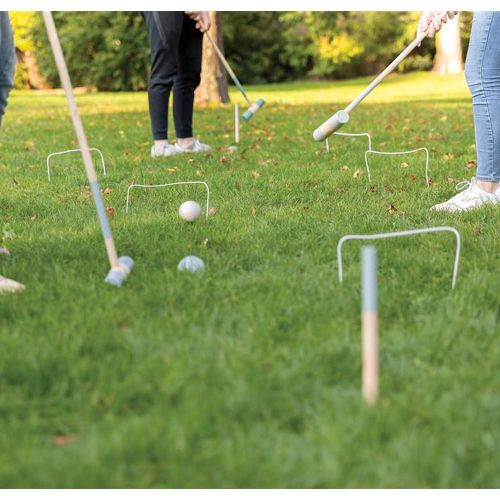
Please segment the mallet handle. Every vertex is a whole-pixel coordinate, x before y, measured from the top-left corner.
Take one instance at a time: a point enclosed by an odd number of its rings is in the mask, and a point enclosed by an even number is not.
[[[402,61],[418,46],[427,35],[425,33],[418,36],[382,73],[362,92],[345,108],[345,112],[349,113],[375,88],[392,72],[393,72]]]
[[[85,133],[75,100],[69,75],[53,18],[51,12],[44,11],[42,14],[55,60],[61,82],[65,92],[74,128],[85,167],[87,176],[91,189],[105,243],[107,253],[111,268],[115,268],[119,266],[117,253],[112,237],[108,219],[97,181],[97,178]]]
[[[235,84],[238,88],[242,94],[249,106],[253,105],[252,104],[238,79],[235,74],[232,70],[224,56],[216,44],[212,37],[208,31],[206,31],[205,34],[212,45],[218,56],[223,65]]]

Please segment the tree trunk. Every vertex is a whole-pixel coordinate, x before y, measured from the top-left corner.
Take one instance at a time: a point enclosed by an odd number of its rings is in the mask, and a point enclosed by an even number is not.
[[[226,103],[230,102],[228,93],[227,76],[225,70],[219,60],[216,53],[208,39],[204,36],[203,45],[203,55],[201,81],[195,95],[195,102],[205,104],[211,102]],[[223,45],[222,17],[221,12],[210,12],[212,23],[210,33],[222,52],[224,52]]]
[[[20,63],[24,65],[27,73],[27,78],[30,88],[39,90],[43,89],[47,89],[52,88],[40,74],[36,60],[32,51],[27,51],[23,52],[16,49],[17,56]]]
[[[459,24],[459,14],[453,20],[449,20],[443,27],[441,31],[437,36],[436,41],[436,53],[433,71],[440,74],[454,74],[459,73],[463,70],[462,59],[462,55]]]

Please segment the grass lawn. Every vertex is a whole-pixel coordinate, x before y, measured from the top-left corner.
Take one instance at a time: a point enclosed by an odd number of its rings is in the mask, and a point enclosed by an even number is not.
[[[108,267],[81,161],[77,156],[55,159],[52,183],[47,182],[45,160],[50,152],[76,147],[64,96],[17,91],[12,95],[0,140],[0,229],[10,227],[17,237],[6,242],[13,256],[0,261],[0,273],[25,283],[24,294],[0,296],[0,487],[500,487],[500,291],[499,270],[500,210],[489,207],[465,215],[430,213],[430,206],[453,195],[456,182],[475,174],[469,161],[475,159],[471,102],[462,76],[440,77],[419,73],[390,78],[353,113],[346,131],[371,133],[375,150],[395,151],[425,146],[431,150],[431,187],[424,186],[424,155],[371,158],[372,183],[364,172],[365,139],[333,138],[330,153],[312,139],[312,130],[359,92],[369,80],[250,87],[250,96],[266,98],[266,107],[243,129],[240,151],[230,155],[233,112],[231,106],[196,111],[196,135],[216,148],[211,155],[154,160],[149,157],[150,135],[145,93],[100,94],[77,97],[91,145],[103,149],[109,173],[100,179],[107,207],[115,208],[111,222],[119,253],[134,257],[137,267],[121,290],[103,284]],[[381,338],[381,397],[377,407],[369,410],[360,399],[360,242],[346,243],[344,285],[337,283],[336,245],[342,234],[393,231],[450,224],[461,232],[463,243],[457,289],[450,291],[454,238],[447,233],[378,242]],[[199,186],[134,193],[129,215],[124,211],[126,188],[133,181],[147,183],[203,180],[210,184],[216,215],[191,225],[178,220],[177,208],[185,199],[205,200]],[[199,276],[177,273],[177,261],[190,253],[205,259],[206,271]]]

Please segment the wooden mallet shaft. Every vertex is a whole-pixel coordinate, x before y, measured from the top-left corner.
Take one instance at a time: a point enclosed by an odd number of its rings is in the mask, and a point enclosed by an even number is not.
[[[418,46],[427,35],[426,32],[417,36],[414,41],[399,54],[397,58],[388,65],[358,96],[344,109],[339,111],[333,115],[314,131],[313,136],[316,141],[321,141],[325,139],[348,122],[350,113],[391,73],[395,70],[400,63]]]
[[[111,268],[119,268],[119,262],[108,219],[100,191],[95,170],[81,119],[78,110],[74,96],[70,79],[66,64],[51,12],[42,12],[43,19],[45,24],[61,82],[66,95],[74,129],[76,134],[87,176],[89,182],[102,232],[108,257]]]
[[[241,84],[224,56],[222,52],[217,45],[208,31],[206,31],[205,34],[212,45],[215,51],[226,70],[230,76],[234,83],[240,91],[247,103],[250,108],[252,106],[252,102],[251,102]]]

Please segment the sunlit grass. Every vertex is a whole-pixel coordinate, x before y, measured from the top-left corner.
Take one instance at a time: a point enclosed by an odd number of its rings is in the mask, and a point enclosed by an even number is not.
[[[371,159],[373,181],[368,184],[364,164],[365,139],[332,138],[330,155],[310,137],[314,128],[361,91],[370,80],[249,87],[250,98],[264,97],[268,104],[241,130],[242,142],[236,155],[226,151],[233,139],[232,105],[196,111],[196,135],[216,148],[211,155],[153,161],[149,156],[150,136],[146,93],[92,94],[77,97],[91,145],[103,150],[110,175],[100,178],[106,205],[116,210],[111,222],[119,252],[133,256],[137,266],[123,289],[112,289],[102,282],[109,269],[79,156],[57,159],[51,184],[47,182],[45,159],[50,152],[76,147],[63,95],[16,92],[10,102],[0,142],[0,230],[8,223],[17,236],[6,242],[14,256],[0,262],[0,272],[26,284],[23,295],[0,297],[0,486],[47,487],[498,487],[500,386],[499,281],[493,277],[499,266],[500,214],[494,207],[463,215],[430,213],[429,206],[454,194],[454,183],[475,173],[469,162],[475,158],[471,105],[462,75],[443,77],[420,73],[389,78],[353,113],[346,131],[371,133],[376,150],[391,151],[425,146],[431,150],[431,187],[424,186],[424,156]],[[433,225],[452,225],[462,233],[463,243],[457,289],[450,289],[454,241],[448,234],[430,235],[377,243],[379,262],[381,342],[381,398],[376,409],[368,410],[360,399],[360,244],[348,243],[345,249],[345,284],[338,285],[335,246],[342,235],[407,229]],[[216,215],[191,225],[178,220],[177,207],[186,199],[204,200],[203,191],[193,187],[134,193],[129,215],[124,212],[126,187],[133,181],[147,183],[203,180],[210,184]],[[205,259],[206,271],[201,275],[183,275],[175,270],[179,259],[191,253]]]

